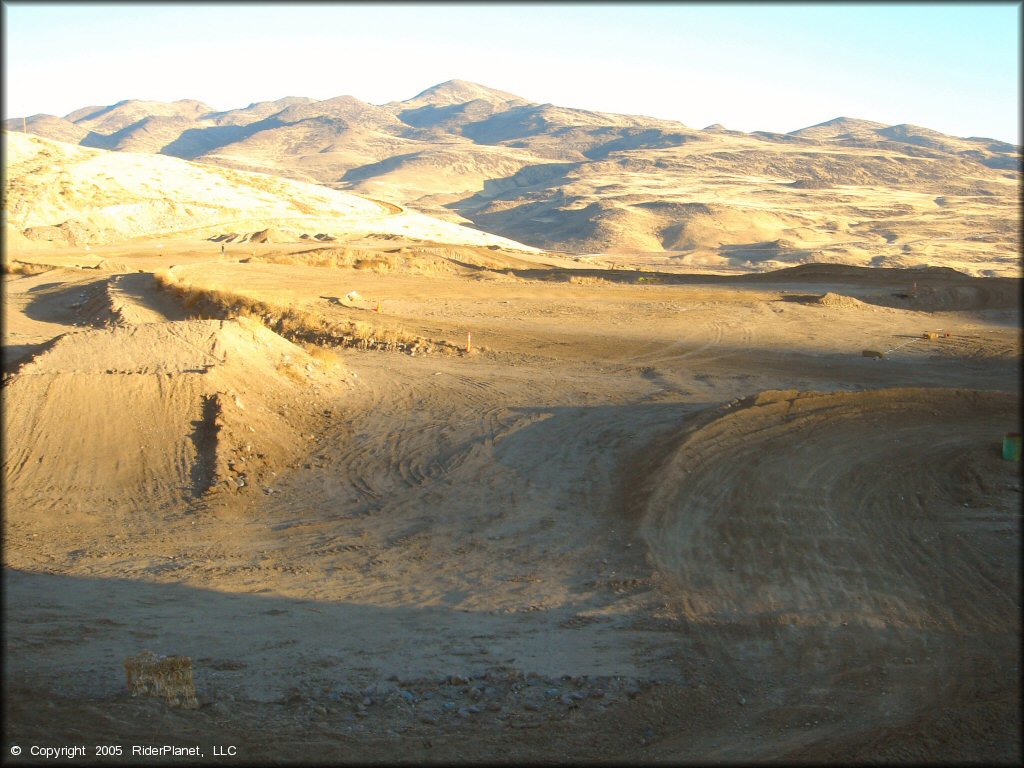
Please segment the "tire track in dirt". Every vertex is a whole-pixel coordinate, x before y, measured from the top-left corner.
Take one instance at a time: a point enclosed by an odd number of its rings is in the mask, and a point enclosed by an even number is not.
[[[784,595],[796,609],[802,602],[793,596],[827,595],[830,590],[793,590],[791,571],[813,566],[812,542],[829,540],[829,533],[851,536],[867,548],[847,563],[853,569],[867,556],[882,557],[868,532],[880,532],[891,547],[875,565],[895,570],[883,582],[904,583],[906,513],[903,501],[924,471],[944,457],[947,461],[968,439],[997,438],[1000,424],[1012,423],[1012,398],[992,393],[974,396],[980,414],[966,406],[971,396],[937,390],[895,390],[883,392],[822,395],[767,394],[689,436],[664,472],[651,499],[649,537],[661,566],[691,585],[707,584],[725,605],[746,605],[748,611],[775,610]],[[743,589],[726,569],[743,567],[750,578],[756,569],[767,568],[778,576],[778,583],[762,579],[763,594],[754,595]],[[822,615],[850,602],[841,584],[834,584],[835,606],[817,602],[800,607]],[[863,592],[857,600],[866,617],[874,613],[871,594]],[[765,556],[778,554],[767,547],[794,548],[779,562]],[[774,480],[788,464],[793,468],[783,489]],[[714,604],[692,604],[695,618],[714,609]],[[925,490],[932,502],[941,486],[928,479]],[[784,533],[790,526],[801,532],[799,543]],[[748,541],[751,525],[765,529]],[[736,484],[737,472],[749,480]],[[960,420],[955,428],[949,421],[952,416]],[[912,606],[901,603],[901,611],[908,612]],[[807,560],[794,567],[794,558]]]
[[[615,564],[593,570],[609,540],[606,528],[619,528],[611,540],[629,536],[629,526],[621,521],[623,459],[680,418],[679,406],[566,406],[556,383],[522,391],[529,374],[508,372],[506,379],[450,369],[437,376],[423,374],[436,364],[403,359],[401,366],[364,356],[355,387],[346,400],[339,423],[328,429],[309,472],[297,472],[265,503],[265,515],[288,524],[288,546],[335,552],[333,568],[388,567],[350,589],[376,591],[395,579],[395,571],[423,570],[416,580],[422,589],[454,589],[508,607],[550,589],[547,605],[562,605],[573,590],[588,592],[621,583],[640,584],[647,575],[644,568],[615,573]],[[368,549],[344,549],[346,541],[359,543]],[[435,565],[426,570],[424,552],[430,552]],[[498,593],[487,598],[482,582]]]
[[[1019,471],[997,455],[1001,432],[1019,420],[1019,405],[1012,394],[950,390],[901,389],[851,393],[769,392],[698,418],[660,466],[653,464],[643,508],[643,531],[665,592],[700,647],[736,682],[777,692],[785,702],[800,689],[792,670],[810,670],[827,699],[845,702],[841,712],[799,739],[807,744],[852,732],[868,733],[897,723],[932,722],[936,695],[950,711],[971,706],[964,670],[979,660],[978,644],[1001,648],[1005,665],[1018,663],[1005,640],[1019,634],[1019,518],[1015,511],[1020,491]],[[883,679],[853,690],[841,680],[853,668],[882,669]],[[785,710],[777,701],[758,715],[781,723]]]

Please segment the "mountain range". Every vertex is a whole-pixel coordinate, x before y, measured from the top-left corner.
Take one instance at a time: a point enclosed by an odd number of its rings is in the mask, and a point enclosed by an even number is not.
[[[914,125],[889,125],[845,116],[788,133],[734,131],[717,124],[698,130],[672,120],[597,112],[545,104],[466,81],[454,80],[431,87],[410,99],[373,106],[348,95],[322,100],[294,96],[222,112],[195,100],[164,102],[125,100],[113,105],[84,107],[64,116],[38,115],[5,119],[4,127],[88,148],[165,155],[209,165],[276,175],[378,199],[544,249],[656,259],[665,264],[761,268],[816,260],[881,266],[950,265],[985,275],[1019,271],[1019,219],[1020,147],[993,139],[955,137]]]

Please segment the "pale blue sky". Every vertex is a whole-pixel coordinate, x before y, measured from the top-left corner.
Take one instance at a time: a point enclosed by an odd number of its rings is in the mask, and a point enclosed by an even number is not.
[[[447,4],[442,3],[172,4],[12,2],[4,5],[4,117],[56,113],[133,98],[167,101],[191,97],[223,110],[290,95],[324,98],[348,94],[373,104],[405,99],[436,83],[457,77],[512,92],[532,101],[679,120],[697,129],[716,122],[737,130],[790,131],[842,115],[888,123],[914,123],[958,136],[984,136],[1019,143],[1020,3],[802,4],[593,3]]]

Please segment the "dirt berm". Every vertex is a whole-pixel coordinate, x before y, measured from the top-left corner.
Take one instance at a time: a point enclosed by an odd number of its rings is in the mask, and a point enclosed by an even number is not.
[[[138,515],[152,515],[214,493],[255,493],[277,467],[299,454],[309,441],[309,425],[320,387],[329,386],[322,364],[298,347],[250,320],[230,321],[198,320],[69,332],[7,380],[3,389],[6,444],[4,471],[9,516],[29,515],[42,519],[60,513],[92,519],[103,518],[103,510],[124,504]],[[345,375],[335,367],[330,379]]]
[[[1019,511],[1019,464],[1001,459],[1001,436],[1019,424],[1019,404],[1014,394],[967,390],[905,388],[855,392],[767,391],[698,417],[663,461],[650,463],[642,531],[666,596],[697,642],[722,650],[725,668],[770,692],[772,704],[756,715],[767,732],[814,700],[831,714],[819,726],[838,755],[901,755],[885,737],[887,724],[902,720],[924,740],[937,745],[954,728],[969,742],[1005,726],[1019,708],[1020,561],[1016,528]],[[803,674],[815,678],[822,697],[800,686]],[[825,754],[820,743],[806,755],[821,760]],[[870,744],[855,733],[875,733]],[[794,741],[790,757],[803,754]],[[681,745],[665,744],[666,756]]]

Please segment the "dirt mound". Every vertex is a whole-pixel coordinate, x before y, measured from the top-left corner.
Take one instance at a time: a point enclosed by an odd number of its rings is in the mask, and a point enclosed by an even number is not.
[[[51,225],[27,227],[22,232],[23,236],[29,240],[66,244],[72,246],[81,246],[91,243],[99,242],[101,238],[97,228],[87,223],[83,223],[75,220],[68,220],[58,225]]]
[[[78,325],[94,328],[106,328],[187,319],[182,305],[158,291],[152,275],[147,273],[125,273],[94,281],[81,287],[69,296],[73,299],[65,306],[73,312],[74,322]]]
[[[269,228],[250,234],[247,241],[254,243],[279,243],[296,241],[299,238],[284,232],[276,228]]]
[[[646,536],[653,557],[687,616],[698,622],[757,621],[763,625],[798,625],[807,621],[912,628],[979,626],[1001,629],[1019,623],[1014,568],[993,581],[993,573],[1013,562],[1012,544],[999,534],[1013,529],[1019,468],[999,457],[1000,436],[1019,422],[1019,404],[1012,394],[954,390],[894,389],[853,393],[765,392],[691,429],[655,477],[645,511]]]
[[[296,242],[310,237],[306,234],[298,234],[278,228],[273,227],[248,233],[223,233],[208,238],[211,242],[228,243],[285,243]]]
[[[320,364],[301,349],[255,323],[241,320],[157,323],[65,334],[7,381],[4,388],[4,425],[7,436],[4,473],[13,515],[45,516],[59,510],[100,517],[113,499],[139,513],[154,515],[165,505],[181,505],[220,492],[256,493],[273,479],[273,470],[307,445],[312,409],[324,380]]]
[[[816,300],[815,303],[822,306],[858,309],[866,307],[864,303],[852,297],[832,292],[828,292]]]
[[[127,264],[125,262],[106,259],[102,259],[94,266],[97,269],[114,272],[126,272],[131,271]]]
[[[181,305],[159,290],[152,274],[144,273],[128,273],[111,278],[107,283],[106,290],[111,312],[115,320],[114,325],[132,325],[146,323],[182,320],[186,319],[186,313]]]

